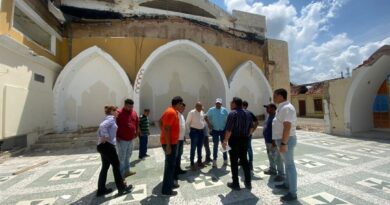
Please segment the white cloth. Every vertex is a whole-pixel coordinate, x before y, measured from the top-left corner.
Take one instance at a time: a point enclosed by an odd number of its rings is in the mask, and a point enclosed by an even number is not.
[[[179,121],[180,125],[179,140],[184,140],[184,138],[186,131],[186,123],[185,118],[183,114],[179,113]]]
[[[290,102],[286,101],[284,102],[279,104],[278,109],[277,107],[275,118],[273,119],[272,126],[272,139],[276,140],[277,139],[282,139],[283,131],[284,128],[283,125],[284,122],[291,122],[291,127],[289,136],[295,136],[296,134],[297,117],[295,108],[294,107]]]
[[[205,127],[205,123],[204,116],[205,116],[203,111],[199,112],[195,109],[193,109],[188,113],[186,121],[187,125],[189,128],[202,129]]]

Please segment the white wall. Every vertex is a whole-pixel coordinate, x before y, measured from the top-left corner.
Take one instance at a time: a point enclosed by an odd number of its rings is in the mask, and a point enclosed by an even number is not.
[[[54,91],[56,127],[57,131],[63,131],[74,130],[85,127],[91,127],[98,126],[104,116],[104,105],[113,105],[122,106],[124,99],[132,97],[132,88],[126,74],[116,61],[106,53],[97,47],[93,47],[84,51],[69,62],[61,73],[56,83]]]
[[[154,62],[145,74],[140,93],[140,106],[141,110],[148,108],[152,110],[150,118],[154,121],[156,121],[160,118],[162,113],[170,104],[173,97],[178,95],[182,97],[187,106],[187,112],[192,109],[197,101],[201,101],[205,107],[207,109],[213,105],[217,97],[223,98],[225,93],[224,87],[218,79],[213,77],[209,70],[197,59],[186,53],[178,52],[174,52]]]
[[[225,103],[228,98],[228,86],[226,78],[220,66],[214,58],[204,49],[200,45],[188,40],[178,40],[167,43],[155,50],[147,59],[138,73],[135,83],[135,90],[134,97],[137,107],[141,110],[147,108],[151,109],[151,114],[150,118],[153,122],[159,120],[163,111],[170,105],[172,98],[179,95],[183,98],[187,106],[187,112],[192,109],[198,100],[202,102],[206,110],[214,104],[216,98],[222,98]]]
[[[52,121],[53,105],[53,94],[52,90],[54,82],[59,70],[59,65],[46,61],[42,61],[41,57],[35,56],[28,53],[28,49],[13,42],[6,38],[2,38],[0,44],[0,134],[0,139],[6,138],[19,135],[38,135],[52,130],[53,125]],[[42,75],[45,79],[44,83],[38,82],[34,80],[34,73]],[[31,139],[33,142],[35,139]]]
[[[232,74],[230,80],[230,97],[239,97],[249,102],[249,106],[248,110],[252,111],[256,115],[265,114],[265,108],[262,106],[271,102],[272,95],[272,91],[270,86],[267,80],[263,74],[260,68],[255,65],[252,61],[248,61],[238,67]]]
[[[384,55],[373,64],[373,65],[360,68],[354,71],[353,76],[353,80],[350,88],[347,94],[344,110],[345,123],[347,128],[347,134],[351,134],[356,132],[367,131],[373,129],[373,104],[379,88],[382,83],[383,83],[384,77],[390,74],[390,56]]]

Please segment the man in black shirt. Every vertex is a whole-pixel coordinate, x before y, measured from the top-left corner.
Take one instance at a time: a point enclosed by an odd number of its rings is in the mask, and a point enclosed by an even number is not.
[[[237,97],[234,97],[231,103],[231,111],[228,116],[226,126],[226,130],[224,140],[222,145],[224,149],[228,149],[227,148],[228,143],[231,148],[229,152],[231,164],[232,178],[233,181],[228,183],[228,187],[232,188],[234,190],[240,190],[240,187],[238,177],[238,158],[241,161],[245,176],[245,187],[251,190],[251,180],[250,169],[247,157],[248,143],[249,136],[253,130],[253,122],[252,117],[249,112],[243,109],[243,100]]]

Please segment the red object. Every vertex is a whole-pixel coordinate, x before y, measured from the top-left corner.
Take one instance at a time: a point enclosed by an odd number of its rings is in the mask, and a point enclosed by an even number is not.
[[[117,119],[118,130],[117,131],[117,137],[119,140],[123,140],[128,141],[132,140],[137,137],[136,136],[139,123],[138,114],[134,111],[127,111],[126,109],[122,108],[119,112]]]
[[[172,107],[168,107],[161,117],[162,123],[162,128],[161,126],[162,131],[161,132],[161,136],[160,140],[162,145],[166,144],[165,135],[165,134],[164,130],[166,126],[171,126],[171,136],[170,140],[171,144],[177,144],[179,139],[179,128],[180,130],[178,114],[176,110]]]

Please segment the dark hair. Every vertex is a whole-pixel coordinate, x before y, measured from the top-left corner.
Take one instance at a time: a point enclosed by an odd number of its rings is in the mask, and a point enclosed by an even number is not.
[[[144,109],[144,112],[150,112],[150,109]]]
[[[232,102],[236,104],[235,105],[239,108],[242,108],[243,103],[242,99],[238,97],[234,97]]]
[[[183,99],[179,96],[177,96],[173,98],[171,102],[172,106],[174,106],[180,103],[183,103]]]
[[[287,98],[287,91],[285,89],[281,88],[276,90],[275,89],[274,94],[282,96],[285,101]]]
[[[185,103],[181,104],[184,106],[182,107],[186,107],[186,104]]]
[[[242,107],[248,107],[249,105],[250,104],[246,101],[243,101],[242,105],[244,106]]]
[[[134,101],[131,99],[126,99],[124,102],[126,106],[126,104],[130,105],[134,105]]]
[[[108,105],[110,106],[105,106],[104,109],[106,115],[110,115],[112,111],[116,111],[117,109],[117,107],[112,105]]]

